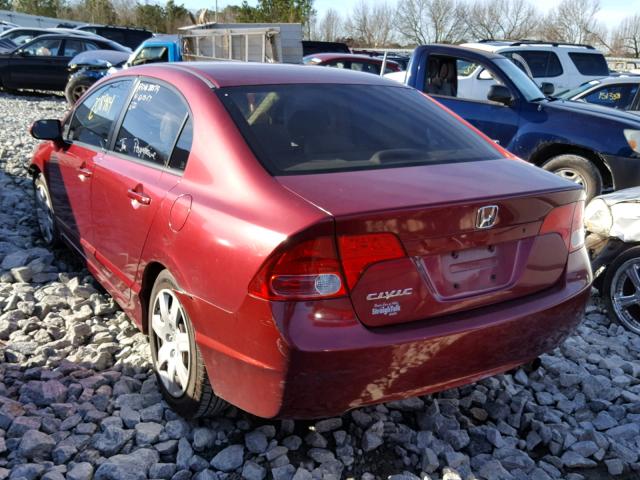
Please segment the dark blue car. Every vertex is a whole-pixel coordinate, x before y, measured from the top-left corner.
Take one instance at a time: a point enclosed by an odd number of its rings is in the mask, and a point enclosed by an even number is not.
[[[414,52],[409,67],[406,83],[430,95],[471,123],[502,146],[522,158],[584,186],[588,199],[606,190],[614,190],[640,185],[640,117],[605,107],[556,99],[544,95],[539,87],[510,60],[503,56],[474,49],[444,45],[419,46]]]

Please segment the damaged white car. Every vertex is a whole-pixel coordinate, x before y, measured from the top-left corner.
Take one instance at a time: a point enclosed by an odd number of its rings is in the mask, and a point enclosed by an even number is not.
[[[634,332],[640,334],[640,187],[635,187],[599,196],[593,199],[585,210],[585,227],[587,231],[586,243],[590,256],[595,279],[594,286],[600,291],[609,311],[619,323]]]

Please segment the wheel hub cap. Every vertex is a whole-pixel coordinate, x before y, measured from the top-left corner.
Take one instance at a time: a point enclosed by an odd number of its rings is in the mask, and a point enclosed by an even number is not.
[[[190,346],[184,310],[174,292],[168,289],[163,289],[158,293],[153,304],[152,325],[156,350],[155,367],[166,390],[174,397],[181,397],[185,392],[189,382],[190,366]]]

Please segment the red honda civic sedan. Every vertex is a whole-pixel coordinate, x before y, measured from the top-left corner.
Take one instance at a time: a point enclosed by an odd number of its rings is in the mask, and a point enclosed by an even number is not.
[[[582,238],[583,192],[577,185],[514,158],[456,116],[416,90],[370,75],[333,69],[234,63],[141,66],[112,75],[93,86],[63,120],[41,120],[32,125],[32,135],[42,139],[31,164],[39,224],[47,245],[63,240],[83,256],[91,272],[149,337],[153,362],[165,400],[186,418],[214,414],[230,403],[261,417],[316,417],[339,414],[355,407],[420,395],[464,384],[514,368],[557,346],[581,320],[592,277]]]

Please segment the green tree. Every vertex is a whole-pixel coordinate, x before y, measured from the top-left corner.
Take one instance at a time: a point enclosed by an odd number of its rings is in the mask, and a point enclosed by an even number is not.
[[[185,8],[183,4],[178,5],[172,0],[168,0],[164,8],[166,21],[165,24],[165,31],[170,32],[175,32],[180,27],[191,23],[190,18],[190,12]]]
[[[166,33],[166,26],[165,9],[159,5],[151,3],[137,3],[135,11],[136,23],[137,25],[158,33]]]
[[[0,0],[0,9],[3,10],[12,10],[13,6],[12,1],[8,0]]]
[[[115,9],[110,0],[83,0],[81,5],[82,13],[86,20],[91,23],[110,24],[115,24],[117,17]]]
[[[314,12],[313,5],[313,0],[259,0],[258,5],[254,7],[250,5],[247,0],[244,0],[240,7],[237,22],[257,23],[261,22],[276,23],[297,23],[308,24]]]
[[[15,0],[14,5],[15,11],[36,15],[54,17],[58,17],[61,12],[63,12],[65,5],[63,0]]]

